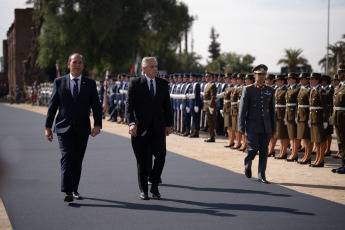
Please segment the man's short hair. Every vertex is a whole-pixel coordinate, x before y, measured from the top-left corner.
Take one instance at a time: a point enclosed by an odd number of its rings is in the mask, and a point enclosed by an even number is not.
[[[157,59],[154,57],[144,57],[142,60],[141,66],[145,68],[146,68],[148,64],[148,60],[152,60],[151,59],[155,60],[155,61],[158,65]]]
[[[80,56],[82,58],[82,62],[84,63],[84,59],[83,55],[82,55],[78,53],[73,53],[69,55],[68,62],[71,62],[71,57],[75,55]]]

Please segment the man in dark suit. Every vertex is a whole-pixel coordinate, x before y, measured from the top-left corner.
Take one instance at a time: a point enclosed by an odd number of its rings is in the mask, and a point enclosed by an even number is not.
[[[245,175],[249,178],[251,178],[251,169],[252,161],[259,150],[258,182],[268,184],[265,174],[268,154],[268,147],[271,136],[275,136],[276,128],[274,94],[273,88],[264,85],[267,69],[266,65],[261,64],[253,68],[253,70],[256,82],[254,84],[246,86],[243,90],[240,102],[238,129],[241,134],[247,133],[247,140],[248,144],[247,151],[247,155],[245,159]]]
[[[82,199],[82,196],[78,193],[78,189],[81,173],[82,163],[87,145],[89,134],[93,137],[100,133],[102,122],[102,112],[95,81],[82,75],[84,65],[83,56],[79,54],[75,53],[69,56],[68,67],[70,70],[70,74],[55,79],[53,90],[47,114],[45,126],[45,135],[48,141],[52,142],[53,136],[51,128],[58,108],[59,112],[55,121],[54,132],[57,133],[60,150],[62,155],[61,162],[61,191],[66,193],[64,202],[70,202],[74,199]],[[91,132],[90,117],[90,107],[92,108],[94,121],[94,127]]]
[[[145,57],[142,61],[142,70],[145,75],[140,77],[132,78],[129,86],[126,104],[126,110],[127,122],[129,125],[129,129],[131,136],[131,141],[134,153],[137,161],[138,179],[141,192],[140,199],[144,200],[148,200],[148,184],[147,180],[148,176],[147,167],[147,163],[151,155],[150,148],[155,158],[154,165],[151,172],[149,180],[152,184],[150,191],[153,195],[153,198],[160,199],[161,196],[158,189],[158,186],[164,165],[166,154],[166,146],[165,137],[171,133],[171,127],[173,123],[169,91],[169,87],[167,81],[157,77],[158,71],[158,67],[157,60],[153,57]]]

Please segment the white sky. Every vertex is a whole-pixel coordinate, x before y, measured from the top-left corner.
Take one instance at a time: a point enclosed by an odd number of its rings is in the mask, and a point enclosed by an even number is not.
[[[194,51],[203,57],[202,64],[206,64],[209,55],[208,51],[208,47],[211,41],[209,37],[212,25],[215,27],[216,31],[220,36],[217,41],[221,43],[221,52],[235,52],[239,54],[244,54],[248,53],[256,57],[254,64],[265,64],[269,67],[269,72],[280,72],[280,66],[276,65],[278,60],[283,57],[285,48],[301,48],[305,51],[301,54],[307,58],[314,71],[321,71],[318,61],[323,58],[326,53],[327,39],[327,14],[328,0],[216,0],[180,0],[188,4],[190,15],[197,15],[198,19],[194,22],[192,30],[194,39]],[[340,41],[343,34],[345,34],[345,0],[331,0],[330,19],[330,44]],[[14,9],[30,7],[25,4],[25,0],[0,0],[0,37],[1,41],[7,38],[6,34],[9,27],[14,19]],[[2,56],[2,41],[0,47],[0,56]]]

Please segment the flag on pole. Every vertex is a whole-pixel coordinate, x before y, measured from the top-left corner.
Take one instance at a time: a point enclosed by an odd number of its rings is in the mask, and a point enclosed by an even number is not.
[[[56,64],[56,78],[60,77],[60,69],[59,62],[57,59]]]
[[[135,64],[133,64],[131,70],[130,69],[130,74],[134,74],[135,72]]]

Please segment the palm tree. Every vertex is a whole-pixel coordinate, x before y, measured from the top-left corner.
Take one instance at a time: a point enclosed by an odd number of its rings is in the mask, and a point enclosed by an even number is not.
[[[298,65],[310,66],[307,59],[301,56],[301,53],[304,51],[301,49],[295,49],[289,48],[291,49],[285,49],[285,57],[279,60],[277,64],[281,64],[288,67],[288,71],[291,72],[299,72],[297,66]]]
[[[332,71],[336,71],[338,65],[337,64],[337,56],[333,54],[329,54],[328,58],[329,62],[329,71],[332,72]],[[327,55],[325,55],[320,61],[319,59],[318,65],[320,65],[322,69],[326,71],[327,61]]]
[[[343,61],[343,59],[345,51],[345,42],[341,41],[336,42],[334,45],[329,45],[328,49],[330,49],[333,53],[335,57],[336,55],[337,60],[337,64],[342,63]],[[345,35],[342,36],[345,37]]]

